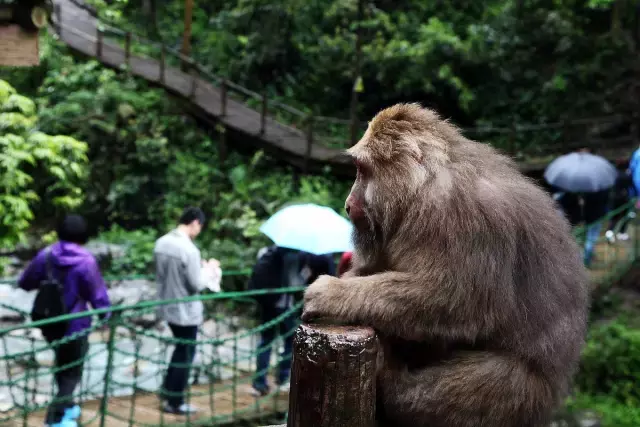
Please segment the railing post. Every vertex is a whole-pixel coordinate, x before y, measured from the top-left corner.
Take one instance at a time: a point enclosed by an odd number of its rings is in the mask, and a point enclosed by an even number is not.
[[[102,57],[103,39],[103,31],[101,27],[100,29],[100,25],[98,22],[97,30],[96,51],[96,58],[100,59]]]
[[[221,115],[222,117],[226,116],[227,110],[227,103],[228,89],[227,80],[223,79],[221,83]]]
[[[306,149],[305,154],[303,171],[305,174],[308,173],[309,167],[309,163],[312,149],[313,139],[313,126],[314,122],[313,119],[313,115],[309,115],[307,118],[306,139]]]
[[[100,427],[105,427],[108,406],[110,385],[111,381],[113,366],[114,355],[116,339],[116,329],[120,313],[113,313],[111,318],[108,320],[109,328],[108,350],[107,357],[107,364],[105,374],[103,389],[103,393],[100,405]]]
[[[159,82],[163,84],[164,84],[165,78],[165,73],[166,53],[166,48],[164,44],[162,44],[161,49],[161,55],[160,62],[159,67],[160,65],[159,76]]]
[[[288,427],[332,427],[344,426],[375,427],[376,371],[378,341],[372,328],[341,326],[317,325],[302,324],[295,333],[290,395],[289,400]]]
[[[58,35],[62,38],[62,15],[61,11],[62,5],[59,3],[55,3],[54,6],[54,13],[56,17],[56,26],[58,31]]]
[[[227,135],[226,128],[223,124],[219,123],[216,127],[217,132],[218,130],[219,142],[220,146],[219,147],[220,160],[224,162],[226,160],[228,152],[227,141]]]
[[[132,36],[131,32],[128,31],[125,36],[125,64],[128,68],[130,66],[131,48],[131,40]]]
[[[260,135],[264,135],[266,131],[266,126],[267,104],[267,97],[266,90],[263,90],[262,94],[261,109],[261,115],[260,120],[261,118],[260,131]]]
[[[191,76],[191,85],[189,97],[192,100],[196,99],[195,98],[197,87],[197,67],[193,66],[192,65],[189,69],[189,73]]]

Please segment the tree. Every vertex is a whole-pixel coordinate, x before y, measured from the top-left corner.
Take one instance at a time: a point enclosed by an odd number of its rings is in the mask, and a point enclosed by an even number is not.
[[[36,114],[36,105],[31,99],[17,94],[14,88],[4,80],[0,80],[0,219],[0,248],[7,249],[26,240],[26,231],[34,224],[36,215],[45,218],[54,218],[66,211],[77,207],[83,202],[83,194],[81,184],[86,175],[88,164],[86,153],[88,145],[73,138],[61,135],[51,136],[37,130],[38,118]]]

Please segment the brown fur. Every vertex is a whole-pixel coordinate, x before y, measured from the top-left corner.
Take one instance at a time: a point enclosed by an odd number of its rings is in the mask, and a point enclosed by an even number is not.
[[[550,197],[516,170],[515,163],[489,146],[465,139],[454,126],[440,119],[435,112],[413,104],[400,104],[381,111],[371,122],[365,136],[348,152],[362,165],[346,204],[355,226],[353,268],[341,278],[321,276],[306,290],[303,321],[326,316],[341,322],[374,326],[382,338],[384,361],[378,377],[379,424],[391,427],[539,427],[547,425],[555,407],[565,394],[579,357],[585,331],[588,301],[587,274],[566,220],[557,212]]]

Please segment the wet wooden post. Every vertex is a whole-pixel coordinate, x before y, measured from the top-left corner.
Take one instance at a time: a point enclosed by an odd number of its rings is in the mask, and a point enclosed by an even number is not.
[[[263,90],[262,94],[261,109],[261,115],[260,120],[261,118],[260,129],[260,135],[264,135],[266,131],[266,126],[267,104],[267,97],[266,90]]]
[[[131,32],[127,31],[125,35],[125,64],[128,68],[130,64],[131,48],[131,40],[132,36]]]
[[[287,427],[375,427],[376,369],[378,341],[372,328],[311,324],[302,324],[295,333],[288,420]]]
[[[102,28],[100,28],[100,24],[98,23],[97,31],[96,50],[96,58],[100,59],[102,57],[103,39],[103,32],[104,32]]]
[[[226,116],[227,112],[227,104],[228,88],[227,81],[226,79],[222,79],[221,86],[221,116]]]
[[[159,66],[160,67],[159,72],[159,79],[160,83],[164,84],[165,78],[166,56],[166,48],[164,44],[162,44],[161,49],[161,54]]]
[[[220,160],[224,162],[227,158],[228,154],[227,135],[226,126],[220,123],[216,124],[216,129],[218,132],[219,146],[219,150]]]

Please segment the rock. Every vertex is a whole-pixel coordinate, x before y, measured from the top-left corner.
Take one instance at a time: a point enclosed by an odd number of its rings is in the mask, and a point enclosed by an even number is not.
[[[133,280],[125,280],[120,282],[109,289],[108,292],[112,304],[117,305],[123,304],[126,305],[133,305],[141,302],[155,299],[156,295],[156,290],[155,283],[151,281],[142,279],[135,279]]]
[[[0,300],[4,306],[0,306],[0,320],[8,322],[21,322],[25,320],[25,317],[20,312],[30,312],[34,302],[36,294],[35,292],[27,292],[21,289],[8,284],[0,284]]]
[[[108,259],[120,258],[125,256],[127,250],[126,246],[97,241],[89,241],[85,246],[86,249],[93,254],[96,258],[98,262]]]

